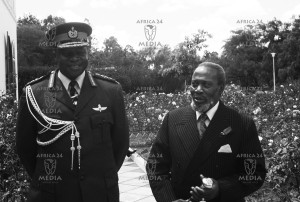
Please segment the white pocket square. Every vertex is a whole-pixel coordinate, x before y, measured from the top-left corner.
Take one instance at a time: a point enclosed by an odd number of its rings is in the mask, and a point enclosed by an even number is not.
[[[218,153],[232,153],[232,152],[231,148],[229,144],[227,144],[222,146],[221,146],[219,150],[218,149]]]

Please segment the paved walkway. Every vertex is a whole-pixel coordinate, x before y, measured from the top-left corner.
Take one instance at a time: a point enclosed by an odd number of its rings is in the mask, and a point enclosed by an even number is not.
[[[121,168],[118,173],[119,177],[120,200],[120,202],[156,202],[156,201],[153,196],[152,193],[145,171],[145,169],[141,167],[143,165],[138,166],[132,159],[133,158],[127,158],[127,156]]]

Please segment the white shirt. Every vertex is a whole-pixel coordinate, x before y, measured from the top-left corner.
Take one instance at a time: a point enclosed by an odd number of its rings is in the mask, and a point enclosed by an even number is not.
[[[208,128],[208,126],[210,122],[214,116],[217,110],[219,105],[219,100],[211,109],[206,112],[206,114],[208,118],[208,119],[205,120],[205,124]],[[201,114],[199,111],[196,111],[196,121],[197,121]]]
[[[68,92],[70,96],[70,92],[69,85],[71,81],[71,80],[64,75],[59,71],[58,72],[58,78],[62,81],[63,85]],[[85,71],[74,80],[76,80],[78,85],[76,85],[74,86],[78,94],[80,94],[81,89],[83,84],[83,82],[85,75]]]

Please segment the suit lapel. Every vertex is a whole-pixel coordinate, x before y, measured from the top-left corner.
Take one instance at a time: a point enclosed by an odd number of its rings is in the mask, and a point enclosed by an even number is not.
[[[176,125],[176,127],[177,133],[184,147],[190,158],[192,158],[199,144],[200,140],[199,133],[197,127],[196,118],[196,114],[194,110],[189,106],[186,106],[187,109],[183,115],[181,120]]]
[[[80,92],[80,94],[78,98],[78,104],[75,111],[75,114],[78,114],[85,106],[89,101],[92,98],[96,95],[96,90],[97,88],[91,86],[89,80],[88,81],[88,76],[86,73],[83,83],[82,88]]]
[[[229,118],[228,113],[226,110],[227,109],[221,101],[219,107],[209,125],[203,136],[203,137],[187,169],[186,173],[192,173],[195,169],[199,168],[202,163],[213,153],[218,149],[219,149],[225,139],[220,134],[224,129],[230,126]]]

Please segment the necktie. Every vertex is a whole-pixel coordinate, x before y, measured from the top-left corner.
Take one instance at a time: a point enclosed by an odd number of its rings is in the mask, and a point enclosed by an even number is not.
[[[78,105],[77,104],[78,98],[78,93],[75,88],[75,85],[77,85],[77,81],[76,80],[72,80],[69,84],[70,92],[70,96],[72,100],[74,106]]]
[[[200,140],[203,138],[203,135],[207,127],[205,123],[205,122],[208,118],[206,114],[206,113],[202,114],[201,114],[198,119],[197,123],[197,127],[199,132]]]

